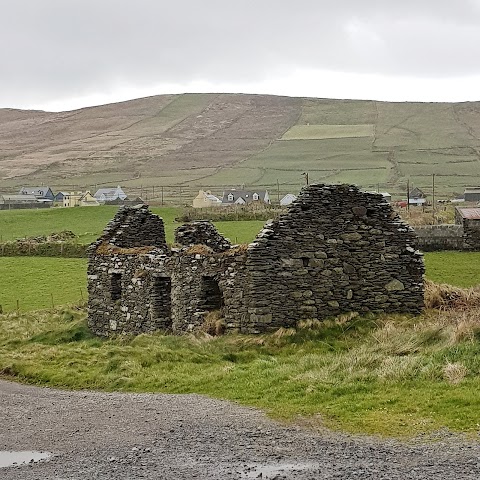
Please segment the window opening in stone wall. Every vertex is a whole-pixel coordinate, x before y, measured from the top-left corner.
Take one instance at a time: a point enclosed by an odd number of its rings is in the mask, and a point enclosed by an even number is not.
[[[201,308],[207,311],[221,310],[223,306],[223,296],[221,291],[217,280],[212,276],[202,276],[202,285],[201,294],[202,296],[200,304]]]
[[[309,265],[309,260],[311,260],[307,257],[302,257],[303,266],[306,267]]]
[[[168,277],[153,277],[153,283],[151,295],[151,313],[153,318],[169,318],[171,314],[171,279]]]
[[[121,284],[122,276],[120,273],[113,273],[111,277],[111,297],[112,301],[115,301],[120,299],[122,294],[122,288]]]

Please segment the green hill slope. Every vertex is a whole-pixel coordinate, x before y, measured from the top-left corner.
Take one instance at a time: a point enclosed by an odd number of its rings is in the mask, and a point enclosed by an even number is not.
[[[406,180],[430,193],[433,173],[436,177],[437,194],[445,195],[462,192],[465,186],[480,185],[480,102],[452,104],[440,103],[394,103],[231,94],[186,94],[158,96],[61,113],[0,109],[0,191],[16,191],[20,185],[47,184],[56,189],[94,188],[104,185],[122,184],[130,194],[139,194],[148,198],[159,197],[163,185],[165,198],[178,197],[189,201],[196,190],[209,188],[220,194],[223,187],[243,185],[269,188],[274,193],[297,192],[303,181],[302,172],[309,172],[311,181],[352,182],[365,188],[386,190],[398,196],[404,196]]]

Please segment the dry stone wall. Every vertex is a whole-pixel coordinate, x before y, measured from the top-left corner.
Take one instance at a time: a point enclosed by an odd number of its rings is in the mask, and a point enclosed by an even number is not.
[[[464,237],[464,241],[465,249],[471,251],[480,251],[480,220],[476,219],[464,219],[463,223]]]
[[[193,222],[176,229],[175,240],[180,247],[170,250],[166,245],[162,219],[149,212],[146,206],[121,208],[102,235],[89,249],[88,287],[89,291],[89,325],[94,332],[100,335],[149,332],[160,329],[181,333],[201,328],[210,311],[221,311],[226,330],[256,333],[284,326],[295,326],[299,320],[313,318],[321,319],[347,311],[402,312],[417,313],[423,308],[423,257],[416,249],[416,236],[412,229],[397,216],[382,196],[362,193],[354,186],[311,185],[305,188],[286,214],[267,224],[251,245],[232,247],[209,222]]]
[[[169,279],[166,269],[166,263],[169,258],[163,250],[153,249],[147,254],[124,254],[120,253],[104,254],[96,254],[90,257],[90,261],[87,273],[89,298],[88,307],[88,321],[90,329],[95,333],[102,336],[121,333],[137,334],[156,331],[161,329],[166,330],[171,329],[171,301],[168,287],[157,288],[159,278]]]
[[[465,250],[464,237],[464,231],[462,225],[446,224],[443,225],[431,225],[415,227],[415,232],[418,237],[418,242],[417,244],[419,249],[426,252],[431,251],[458,250]]]
[[[220,252],[228,250],[231,246],[230,241],[220,235],[211,222],[203,220],[205,221],[194,221],[186,224],[176,229],[175,234],[175,243],[183,246],[204,245],[210,248],[215,252]]]
[[[399,312],[419,313],[423,306],[423,279],[424,267],[422,254],[416,250],[416,236],[413,230],[399,218],[381,195],[361,193],[355,186],[312,185],[305,188],[286,214],[266,226],[249,247],[247,265],[250,280],[246,294],[248,313],[245,329],[254,332],[282,326],[294,326],[300,319],[323,318],[350,311]]]

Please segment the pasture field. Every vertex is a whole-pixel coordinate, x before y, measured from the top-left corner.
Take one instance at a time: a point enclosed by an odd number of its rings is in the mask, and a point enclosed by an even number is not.
[[[425,254],[426,274],[427,278],[436,283],[443,283],[466,288],[473,286],[480,285],[480,252],[456,252],[451,251],[447,252],[430,252]]]
[[[46,235],[64,230],[70,230],[76,234],[80,243],[87,244],[97,239],[107,224],[113,217],[118,209],[118,206],[101,206],[93,207],[58,208],[0,211],[0,236],[4,242],[27,236]],[[157,208],[152,210],[164,217],[166,232],[173,241],[174,219],[182,209],[176,208]]]
[[[320,125],[310,124],[308,125],[296,125],[291,128],[283,135],[282,140],[286,141],[291,140],[301,140],[343,138],[372,137],[374,133],[374,126],[369,124],[353,125],[332,125],[324,124]]]
[[[52,304],[55,306],[78,303],[87,299],[86,286],[86,276],[87,260],[82,258],[18,257],[0,257],[0,304],[4,312],[12,311],[17,309],[17,300],[20,311],[27,311],[51,308]]]
[[[354,100],[320,101],[317,99],[304,99],[302,107],[302,113],[297,125],[305,125],[309,124],[313,125],[328,124],[334,125],[369,124],[375,124],[377,115],[376,108],[377,102],[372,101]]]
[[[21,311],[29,311],[52,307],[52,297],[55,306],[76,303],[86,299],[86,277],[87,259],[48,258],[42,257],[0,257],[0,303],[5,313],[17,309],[17,299]],[[433,252],[425,254],[426,270],[426,278],[438,283],[445,283],[460,287],[468,287],[480,285],[480,253],[452,252]],[[251,241],[257,232],[256,227],[263,225],[261,221],[217,222],[220,232],[227,233],[233,241],[241,238],[245,241]]]
[[[56,208],[47,209],[0,211],[0,235],[1,241],[9,241],[26,236],[45,235],[64,230],[72,230],[78,237],[78,241],[83,244],[91,243],[98,238],[107,224],[114,216],[119,207],[113,206],[102,206],[98,207]],[[220,232],[230,239],[234,243],[246,243],[251,241],[260,230],[265,222],[261,221],[221,221],[215,223]],[[176,207],[152,207],[151,211],[164,219],[167,242],[173,243],[174,237],[174,231],[181,223],[176,223],[175,218],[181,215],[183,209]]]

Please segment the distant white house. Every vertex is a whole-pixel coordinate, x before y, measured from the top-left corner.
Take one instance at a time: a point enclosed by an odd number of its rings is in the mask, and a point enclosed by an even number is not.
[[[267,204],[271,203],[268,191],[264,190],[254,190],[250,191],[233,189],[231,190],[224,191],[222,201],[222,205],[244,205],[249,204],[253,202],[262,202]]]
[[[113,201],[119,199],[124,200],[127,196],[120,186],[115,187],[109,187],[98,189],[94,195],[95,199],[99,202]]]
[[[290,194],[286,194],[280,201],[280,205],[282,206],[286,206],[289,205],[294,202],[297,198],[297,196],[289,193]]]
[[[198,194],[193,201],[193,208],[203,208],[221,206],[223,201],[211,193],[211,191],[206,191],[200,190]]]

